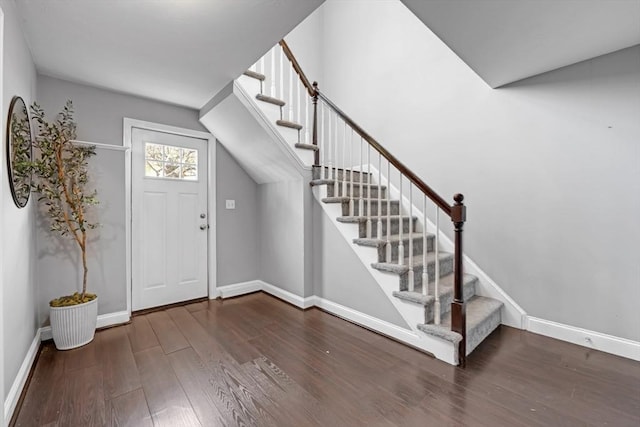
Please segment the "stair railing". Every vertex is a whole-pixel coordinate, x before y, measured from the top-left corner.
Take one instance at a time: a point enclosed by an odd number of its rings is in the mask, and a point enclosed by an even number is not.
[[[320,169],[321,178],[333,183],[334,196],[346,198],[349,193],[349,215],[364,217],[367,238],[374,238],[384,242],[386,262],[391,264],[394,258],[392,236],[395,222],[398,228],[397,264],[404,265],[405,259],[404,233],[408,234],[406,290],[416,291],[416,279],[420,279],[420,293],[429,296],[429,283],[433,281],[434,313],[434,324],[440,324],[441,312],[439,297],[440,264],[439,241],[441,211],[451,219],[454,229],[454,293],[451,305],[451,330],[463,337],[458,344],[458,365],[464,367],[466,359],[466,310],[463,292],[463,227],[466,220],[466,210],[463,194],[455,194],[451,205],[329,99],[318,87],[317,82],[310,82],[286,42],[282,40],[272,50],[255,64],[256,71],[264,74],[266,57],[271,66],[269,95],[284,100],[289,108],[289,120],[296,121],[306,130],[304,142],[316,146],[314,166]],[[422,243],[416,245],[413,225],[415,220],[413,213],[414,189],[422,193],[424,227],[421,232],[416,232]],[[427,257],[429,242],[427,231],[427,218],[428,200],[434,205],[435,230],[434,247],[435,257],[432,264]],[[400,201],[397,215],[390,214],[394,211],[390,195],[383,199],[383,180],[382,171],[385,165],[386,169],[387,192],[396,179]],[[376,175],[372,170],[372,159],[377,165],[378,186],[373,185],[371,179]],[[404,217],[402,210],[404,197],[408,199],[409,213]],[[419,257],[423,269],[416,276],[415,263]],[[299,108],[294,112],[293,105],[305,105],[306,114],[302,115]],[[288,91],[285,91],[284,79],[289,79]],[[287,58],[290,66],[285,68],[282,59]],[[309,115],[309,100],[313,111]],[[354,170],[358,170],[358,176],[354,177]],[[386,221],[382,220],[386,208]],[[415,256],[416,249],[423,251]]]

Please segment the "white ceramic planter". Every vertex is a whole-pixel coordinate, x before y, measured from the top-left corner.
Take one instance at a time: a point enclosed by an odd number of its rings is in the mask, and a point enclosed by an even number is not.
[[[55,345],[58,350],[66,350],[76,348],[85,345],[93,340],[96,327],[98,302],[98,298],[89,302],[73,306],[63,307],[50,307],[50,320],[53,338]]]

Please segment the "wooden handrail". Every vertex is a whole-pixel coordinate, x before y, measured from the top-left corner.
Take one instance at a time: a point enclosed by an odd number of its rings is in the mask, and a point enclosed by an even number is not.
[[[460,334],[463,338],[457,343],[458,365],[464,368],[466,361],[466,305],[463,294],[463,266],[462,243],[463,227],[466,220],[466,207],[463,202],[464,198],[462,194],[457,194],[453,197],[455,202],[452,206],[447,202],[412,171],[386,149],[337,106],[325,95],[318,88],[317,82],[311,84],[285,41],[281,39],[279,43],[295,71],[299,76],[313,102],[313,145],[318,146],[317,123],[318,116],[317,107],[319,97],[327,105],[353,130],[401,173],[401,177],[405,176],[449,217],[453,223],[455,236],[454,243],[454,295],[451,307],[451,330]],[[315,151],[314,164],[319,167],[319,150]]]
[[[338,114],[350,127],[393,165],[440,208],[444,212],[451,218],[452,213],[452,207],[439,195],[412,171],[394,156],[369,134],[365,131],[338,107],[322,92],[318,90],[318,96]]]
[[[300,66],[285,40],[283,38],[279,43],[283,50],[287,58],[288,58],[297,74],[298,74],[307,91],[312,98],[315,94],[315,89],[308,79],[305,74],[302,70]]]

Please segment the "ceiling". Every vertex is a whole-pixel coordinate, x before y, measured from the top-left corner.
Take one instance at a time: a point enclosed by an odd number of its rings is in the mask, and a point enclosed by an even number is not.
[[[535,75],[635,45],[640,43],[640,0],[423,0],[401,0],[406,6],[485,81],[494,88]]]
[[[39,0],[15,0],[24,22],[24,31],[37,69],[42,74],[199,109],[227,84],[239,75],[321,4],[324,0],[71,0],[60,1]]]

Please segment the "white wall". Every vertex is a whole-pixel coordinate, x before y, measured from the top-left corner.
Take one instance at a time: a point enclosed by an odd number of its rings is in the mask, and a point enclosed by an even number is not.
[[[2,277],[2,347],[3,403],[37,331],[37,326],[34,300],[36,290],[34,279],[35,261],[33,196],[25,208],[19,210],[14,204],[9,187],[6,166],[6,117],[11,99],[16,95],[22,96],[28,106],[35,97],[36,72],[29,49],[23,36],[18,15],[13,1],[0,0],[0,6],[4,14],[4,37],[2,75],[3,80],[1,125],[2,133],[2,158],[0,172],[2,206],[0,243],[3,247],[0,253],[2,257],[0,273]]]
[[[312,84],[315,80],[319,83],[324,81],[323,71],[324,67],[321,55],[323,51],[324,17],[323,7],[321,6],[297,26],[288,34],[284,38],[295,56],[303,71]]]
[[[259,261],[260,235],[258,227],[258,217],[259,213],[257,196],[258,186],[221,144],[217,144],[216,161],[217,189],[217,229],[217,287],[259,279]],[[235,209],[229,210],[224,207],[227,199],[235,200]]]
[[[44,108],[50,119],[59,112],[68,98],[74,102],[75,116],[78,126],[78,139],[106,144],[123,145],[123,118],[125,117],[197,130],[205,131],[198,121],[198,112],[193,110],[61,80],[41,75],[38,78],[38,101]],[[123,152],[98,149],[98,155],[92,160],[92,171],[100,202],[96,213],[101,226],[95,233],[93,243],[90,247],[89,266],[89,290],[98,293],[100,299],[99,314],[126,310],[125,245],[125,168]],[[38,246],[38,284],[39,290],[38,305],[40,323],[46,323],[48,316],[48,301],[59,295],[73,291],[81,284],[79,265],[74,259],[77,255],[77,249],[71,245],[72,259],[63,251],[58,250],[60,240],[49,233],[46,228],[39,226],[37,234]]]
[[[324,80],[321,87],[329,97],[448,200],[457,192],[465,193],[469,217],[465,230],[465,250],[529,315],[634,340],[640,341],[640,313],[636,306],[640,298],[640,160],[640,47],[631,48],[538,76],[495,91],[489,87],[398,1],[353,1],[346,2],[330,1],[324,4]]]

